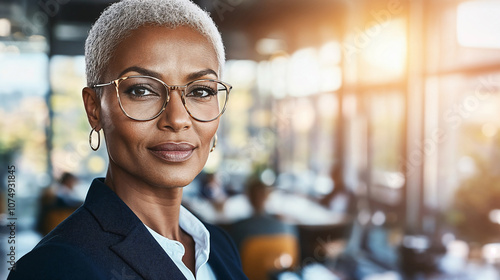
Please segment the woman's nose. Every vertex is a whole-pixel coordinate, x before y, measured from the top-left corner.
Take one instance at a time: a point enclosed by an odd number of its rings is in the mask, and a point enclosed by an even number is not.
[[[182,92],[181,88],[176,90],[172,90],[169,92],[170,96],[170,100],[166,106],[165,110],[160,118],[162,119],[160,123],[162,127],[166,127],[174,131],[178,131],[189,128],[192,124],[192,119],[185,107],[181,97]]]

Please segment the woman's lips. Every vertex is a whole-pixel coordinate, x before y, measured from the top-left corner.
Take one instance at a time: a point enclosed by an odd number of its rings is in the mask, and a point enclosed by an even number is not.
[[[192,156],[193,152],[196,147],[192,144],[183,142],[184,143],[165,143],[149,148],[150,151],[156,156],[166,161],[171,162],[182,162],[188,160]]]

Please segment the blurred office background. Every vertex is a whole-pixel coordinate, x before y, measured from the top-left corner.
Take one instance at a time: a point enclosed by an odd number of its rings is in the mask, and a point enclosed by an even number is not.
[[[228,109],[222,118],[217,149],[212,153],[204,171],[185,191],[185,205],[206,221],[218,224],[231,231],[234,224],[252,215],[252,208],[245,191],[249,177],[268,185],[265,212],[295,229],[297,249],[274,256],[266,273],[277,279],[500,279],[500,146],[500,0],[307,0],[196,0],[197,4],[209,11],[220,28],[227,50],[227,60],[223,80],[233,85]],[[16,258],[30,250],[43,235],[36,231],[43,193],[66,171],[78,176],[75,194],[83,199],[91,180],[105,175],[108,158],[104,147],[94,153],[88,146],[89,128],[80,96],[85,83],[83,44],[91,24],[112,0],[0,0],[0,113],[1,235],[0,278],[7,274],[10,231],[8,227],[8,166],[15,165]]]

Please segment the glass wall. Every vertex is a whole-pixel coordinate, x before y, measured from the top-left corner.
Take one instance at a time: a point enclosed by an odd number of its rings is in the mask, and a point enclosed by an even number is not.
[[[456,231],[457,236],[469,242],[478,242],[482,244],[498,241],[497,237],[500,227],[495,215],[497,209],[498,193],[498,171],[495,166],[498,155],[498,126],[499,84],[500,46],[495,38],[499,30],[498,19],[495,15],[500,9],[500,4],[496,1],[462,1],[464,2],[443,4],[430,9],[430,13],[441,17],[431,17],[426,27],[427,31],[434,30],[427,43],[429,52],[426,67],[426,83],[428,103],[432,102],[433,118],[428,120],[426,132],[426,157],[430,163],[424,175],[427,181],[425,203],[430,207],[440,209],[445,213],[445,218]],[[433,139],[432,134],[439,130],[439,138]]]
[[[278,186],[289,190],[312,195],[326,194],[332,186],[317,183],[324,179],[329,180],[332,165],[341,163],[335,152],[339,105],[337,90],[341,87],[342,79],[340,68],[340,45],[336,42],[327,42],[323,45],[316,48],[300,49],[290,55],[280,49],[268,60],[258,62],[248,61],[229,61],[225,71],[228,82],[237,86],[232,94],[229,109],[224,118],[224,129],[228,136],[227,149],[231,150],[226,157],[241,162],[249,161],[246,172],[251,173],[253,168],[268,168],[278,175]]]

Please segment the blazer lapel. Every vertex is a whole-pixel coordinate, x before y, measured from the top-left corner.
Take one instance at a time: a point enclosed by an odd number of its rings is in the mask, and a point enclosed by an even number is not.
[[[228,271],[231,271],[231,268],[228,268],[226,264],[223,261],[221,257],[213,246],[211,246],[210,254],[208,262],[213,271],[218,279],[234,279],[234,275],[233,275]]]
[[[110,247],[112,251],[113,251],[118,255],[132,268],[145,279],[186,279],[181,272],[157,242],[154,240],[143,226],[136,226],[126,237],[123,241]]]
[[[121,241],[115,244],[111,244],[110,249],[115,253],[140,275],[145,279],[151,280],[158,279],[186,279],[171,259],[151,235],[147,230],[140,220],[126,204],[99,178],[94,180],[90,188],[84,205],[94,216],[98,221],[104,231],[116,234],[124,237]]]

